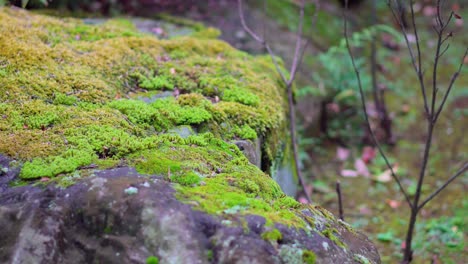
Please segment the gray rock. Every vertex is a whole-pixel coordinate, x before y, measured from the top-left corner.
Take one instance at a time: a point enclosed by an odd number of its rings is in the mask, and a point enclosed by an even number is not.
[[[318,207],[311,207],[301,213],[305,216],[314,217],[315,224],[304,229],[298,229],[278,224],[273,225],[283,236],[276,241],[262,239],[262,234],[273,227],[265,227],[265,218],[256,215],[228,214],[216,216],[192,209],[190,205],[182,203],[175,198],[175,192],[170,183],[158,178],[138,174],[133,168],[124,167],[97,172],[95,177],[89,177],[66,189],[49,186],[45,189],[31,186],[9,188],[0,194],[0,224],[2,231],[0,238],[0,263],[145,263],[149,256],[157,256],[161,263],[287,263],[292,259],[298,259],[305,250],[313,252],[317,257],[317,263],[353,263],[353,256],[357,254],[367,259],[372,263],[380,263],[379,255],[370,241],[363,235],[352,230]],[[332,228],[334,234],[346,247],[342,247],[323,235],[325,228]],[[129,195],[124,192],[130,187],[137,188],[138,192]],[[222,225],[225,220],[231,221],[232,225]]]

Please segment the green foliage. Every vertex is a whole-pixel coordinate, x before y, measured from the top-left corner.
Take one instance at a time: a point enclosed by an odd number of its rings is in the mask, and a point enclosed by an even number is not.
[[[347,50],[345,39],[341,39],[337,46],[332,46],[328,51],[317,56],[318,69],[312,76],[316,85],[301,87],[296,93],[297,96],[304,96],[311,95],[317,97],[323,97],[323,101],[329,104],[322,111],[327,111],[327,132],[329,137],[334,138],[339,138],[345,142],[353,142],[362,138],[362,124],[363,116],[360,105],[361,104],[358,87],[358,81],[355,74],[354,69]],[[354,48],[363,48],[368,46],[377,34],[384,33],[390,34],[401,40],[401,35],[394,29],[385,25],[376,25],[354,33],[349,37],[350,45]],[[355,58],[355,63],[360,72],[362,86],[365,92],[369,92],[371,88],[371,76],[367,68],[368,64],[367,56],[364,54]],[[327,109],[328,106],[332,106],[332,110]]]
[[[430,252],[434,254],[439,254],[453,252],[462,252],[465,248],[465,244],[464,231],[467,225],[466,212],[468,208],[468,202],[465,201],[462,208],[458,209],[455,215],[450,217],[444,216],[423,221],[418,222],[416,225],[416,229],[414,243],[414,251],[422,253]]]

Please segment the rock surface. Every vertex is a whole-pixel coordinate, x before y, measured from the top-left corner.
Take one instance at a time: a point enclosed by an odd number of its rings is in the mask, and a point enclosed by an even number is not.
[[[130,21],[124,20],[110,20],[98,25],[90,25],[74,19],[61,19],[33,14],[17,9],[0,8],[0,205],[0,225],[4,231],[0,239],[0,263],[149,263],[157,258],[162,263],[364,263],[380,263],[379,256],[373,244],[364,236],[319,206],[303,205],[286,195],[268,173],[278,178],[282,175],[271,173],[288,164],[288,138],[284,90],[269,57],[252,57],[214,38],[217,30],[195,27],[191,35],[167,40],[160,40],[149,34],[138,32]]]
[[[267,226],[265,218],[255,215],[240,216],[235,212],[226,212],[220,216],[215,216],[192,209],[192,205],[181,203],[176,197],[176,192],[168,182],[158,177],[138,174],[133,168],[122,167],[102,171],[66,189],[49,186],[45,188],[26,186],[9,189],[0,195],[0,224],[3,230],[0,239],[0,262],[5,263],[144,263],[149,256],[157,256],[161,263],[314,263],[311,259],[316,258],[317,263],[355,263],[358,255],[366,258],[372,263],[379,262],[379,256],[370,242],[361,234],[354,231],[344,223],[337,221],[323,209],[319,207],[312,207],[302,210],[304,216],[314,220],[316,228],[301,230],[278,224]],[[337,245],[336,240],[342,241]],[[328,233],[324,230],[333,230]]]

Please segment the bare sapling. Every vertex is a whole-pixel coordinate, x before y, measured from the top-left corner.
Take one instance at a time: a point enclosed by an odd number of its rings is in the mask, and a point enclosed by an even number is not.
[[[243,0],[238,0],[238,6],[240,19],[243,29],[256,41],[263,46],[270,56],[276,69],[287,89],[289,118],[291,144],[293,148],[293,156],[295,164],[295,171],[307,200],[311,203],[311,198],[306,186],[306,184],[301,170],[297,138],[296,117],[293,88],[293,83],[296,78],[298,70],[302,62],[304,56],[304,52],[309,44],[307,39],[303,45],[303,36],[304,14],[305,0],[301,0],[299,4],[299,15],[298,28],[295,41],[296,44],[292,63],[289,72],[289,76],[288,78],[281,68],[273,50],[265,38],[252,30],[247,24],[244,16],[243,5]],[[315,3],[315,10],[313,15],[312,24],[315,22],[318,8],[318,0]],[[266,2],[264,2],[264,6],[266,6]]]
[[[420,95],[424,105],[422,110],[426,120],[426,136],[421,163],[417,177],[416,191],[414,197],[410,197],[401,183],[400,177],[396,174],[388,160],[388,159],[371,128],[366,107],[366,99],[363,89],[359,70],[356,65],[352,49],[349,42],[347,16],[345,12],[344,17],[344,35],[348,51],[358,82],[359,94],[361,99],[362,109],[369,132],[379,152],[391,172],[392,177],[396,182],[410,209],[410,216],[406,233],[402,263],[407,264],[413,260],[412,240],[414,235],[418,214],[424,206],[434,198],[451,183],[457,178],[468,170],[468,162],[463,162],[462,166],[446,179],[445,183],[435,189],[425,198],[422,197],[422,189],[427,171],[427,166],[430,159],[430,154],[433,138],[433,133],[440,115],[443,110],[448,98],[461,71],[468,52],[468,47],[465,51],[458,68],[451,77],[446,89],[442,91],[438,76],[438,67],[440,62],[440,58],[445,54],[449,47],[448,41],[452,38],[453,34],[447,30],[450,23],[453,19],[460,19],[460,16],[453,12],[445,19],[442,12],[445,1],[441,0],[436,0],[436,7],[437,9],[435,17],[436,25],[433,27],[436,34],[437,43],[435,47],[435,53],[430,58],[433,62],[430,72],[430,77],[428,82],[424,75],[425,71],[423,68],[423,56],[421,48],[421,42],[415,20],[414,1],[410,1],[409,6],[411,15],[409,20],[415,39],[415,48],[410,44],[408,30],[398,11],[399,6],[397,2],[388,0],[387,3],[402,32],[411,61],[412,66],[418,80],[418,85],[421,92]],[[425,56],[429,56],[426,52]]]

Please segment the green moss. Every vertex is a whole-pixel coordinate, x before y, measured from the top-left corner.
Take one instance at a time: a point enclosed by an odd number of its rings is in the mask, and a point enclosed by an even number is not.
[[[33,179],[43,177],[52,177],[62,173],[72,172],[81,166],[87,165],[91,163],[96,157],[93,155],[83,151],[71,149],[61,155],[44,158],[36,158],[29,162],[25,162],[21,171],[20,176],[23,179]]]
[[[371,263],[366,257],[359,254],[354,254],[353,259],[357,262],[361,264],[371,264]]]
[[[260,102],[259,98],[255,95],[247,91],[239,89],[227,89],[229,90],[225,90],[223,94],[222,99],[223,100],[231,102],[236,102],[241,103],[246,105],[257,106]]]
[[[312,251],[308,250],[304,250],[302,254],[302,259],[305,264],[315,264],[316,262],[316,254]]]
[[[262,233],[261,236],[264,240],[274,242],[278,242],[282,240],[282,233],[277,229],[275,228],[270,230]]]
[[[296,213],[300,206],[285,197],[279,186],[266,174],[250,163],[235,145],[226,143],[236,138],[255,139],[261,136],[265,142],[262,148],[266,155],[265,166],[273,163],[287,137],[285,90],[269,56],[254,57],[233,48],[227,43],[211,38],[219,32],[199,26],[193,26],[199,37],[180,37],[168,40],[160,40],[139,32],[126,20],[110,20],[102,25],[88,25],[77,19],[58,19],[30,13],[19,9],[1,8],[0,16],[0,52],[0,153],[13,157],[22,163],[21,178],[29,180],[44,177],[55,177],[66,186],[87,175],[80,172],[79,177],[73,172],[94,163],[103,168],[126,164],[134,165],[140,173],[161,175],[174,181],[178,199],[191,204],[196,204],[195,209],[218,215],[235,206],[244,208],[239,214],[255,214],[265,217],[269,225],[275,222],[302,228],[307,223]],[[147,103],[132,99],[144,94],[138,87],[150,90],[176,90],[177,98],[165,98]],[[209,132],[183,138],[168,131],[179,125],[193,126],[195,131]]]
[[[60,93],[56,93],[55,96],[53,103],[57,105],[61,105],[59,104],[70,106],[75,104],[79,101],[78,100],[75,96],[70,96]]]
[[[176,175],[170,178],[171,181],[178,183],[184,186],[190,186],[198,184],[201,180],[199,175],[193,172],[188,172],[178,175]]]
[[[159,259],[158,258],[154,256],[151,256],[146,259],[146,264],[157,264],[159,263]]]
[[[160,76],[156,76],[147,78],[147,77],[141,75],[139,79],[139,86],[142,88],[150,90],[165,90],[163,89],[173,90],[174,88],[174,83],[173,83],[165,76],[164,75]]]
[[[254,140],[258,137],[256,131],[249,126],[248,125],[244,125],[240,127],[235,127],[234,130],[235,135],[239,137],[239,138],[246,139]]]
[[[214,255],[213,250],[207,250],[206,253],[207,260],[210,262],[213,261],[214,257]]]
[[[337,245],[342,248],[346,248],[346,245],[334,234],[337,233],[338,233],[336,229],[332,229],[328,228],[321,232],[322,234],[333,242]]]

